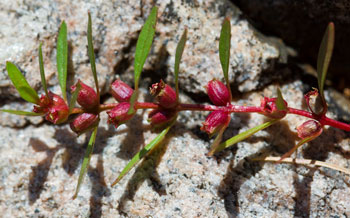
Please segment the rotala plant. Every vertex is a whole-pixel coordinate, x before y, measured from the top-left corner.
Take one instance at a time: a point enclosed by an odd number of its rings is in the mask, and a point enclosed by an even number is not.
[[[117,128],[131,119],[139,109],[150,109],[148,120],[151,126],[159,130],[159,135],[137,153],[124,168],[116,179],[112,182],[112,186],[116,185],[137,163],[159,145],[171,128],[176,122],[178,113],[185,110],[196,111],[206,111],[210,112],[200,129],[208,133],[210,137],[216,136],[207,155],[212,155],[219,152],[274,124],[289,114],[294,114],[310,118],[296,129],[301,140],[288,152],[281,157],[266,157],[255,160],[282,162],[290,162],[304,164],[310,164],[327,167],[342,171],[350,174],[346,169],[319,161],[305,160],[295,160],[288,157],[302,145],[316,138],[322,133],[323,127],[327,125],[350,132],[350,125],[326,117],[327,105],[324,95],[324,83],[334,44],[334,26],[331,22],[327,28],[320,47],[317,65],[318,81],[318,89],[314,89],[305,95],[305,99],[310,111],[306,111],[289,107],[287,102],[283,98],[281,91],[277,89],[275,98],[265,97],[261,99],[261,104],[257,106],[242,106],[232,104],[232,96],[228,77],[230,54],[231,28],[229,19],[224,20],[221,31],[219,45],[219,55],[225,83],[221,82],[219,78],[210,81],[206,87],[206,91],[213,105],[188,104],[180,102],[178,77],[181,58],[186,44],[187,30],[185,29],[179,41],[176,49],[174,70],[175,78],[175,90],[162,80],[150,87],[150,93],[155,97],[155,102],[138,102],[139,83],[143,67],[151,47],[155,32],[158,8],[154,7],[151,12],[142,29],[137,42],[134,60],[134,83],[133,88],[121,80],[114,81],[111,86],[111,93],[118,103],[104,104],[100,102],[100,94],[92,40],[91,17],[88,13],[88,26],[87,30],[88,52],[95,88],[90,87],[80,80],[71,87],[71,97],[68,103],[66,91],[67,69],[68,56],[67,29],[65,22],[62,22],[58,35],[57,46],[57,70],[62,96],[53,93],[47,89],[43,64],[42,45],[39,46],[39,60],[41,80],[44,93],[39,97],[37,93],[28,83],[15,64],[7,61],[6,66],[9,77],[23,99],[34,104],[33,112],[1,109],[0,111],[19,115],[34,116],[44,116],[47,121],[57,124],[69,122],[71,129],[78,135],[88,132],[92,132],[82,164],[74,198],[77,196],[89,163],[97,135],[97,131],[100,120],[100,113],[107,112],[108,116],[108,122]],[[222,142],[222,136],[231,119],[231,113],[258,113],[268,117],[268,121]],[[76,101],[80,107],[75,107]]]

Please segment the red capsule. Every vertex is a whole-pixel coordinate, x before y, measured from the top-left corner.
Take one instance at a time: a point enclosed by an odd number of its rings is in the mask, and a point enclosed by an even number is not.
[[[271,98],[263,97],[265,98],[261,99],[261,107],[263,111],[262,114],[263,114],[268,117],[275,119],[280,119],[287,115],[287,110],[279,110],[277,107],[276,102],[277,98]],[[288,105],[286,101],[284,101],[284,103],[286,107],[286,109]]]
[[[308,120],[301,125],[297,127],[298,136],[302,139],[309,137],[315,137],[321,134],[323,130],[322,126],[318,121],[314,120]]]
[[[319,93],[317,89],[314,88],[314,90],[308,92],[304,97],[309,108],[312,113],[319,116],[324,115],[327,111],[327,105],[326,103],[322,101],[322,98]]]
[[[167,123],[172,120],[176,117],[176,112],[172,110],[156,109],[155,109],[151,111],[148,116],[148,120],[151,124],[153,126],[160,126]]]
[[[99,122],[99,118],[98,115],[90,113],[82,113],[73,120],[74,121],[70,123],[70,127],[73,131],[79,135],[97,126]]]
[[[176,92],[168,85],[163,82],[163,80],[162,80],[158,83],[153,84],[151,88],[150,89],[151,94],[156,97],[156,98],[159,103],[159,105],[165,108],[174,108],[178,103],[176,97]]]
[[[126,102],[121,102],[123,103],[120,103],[115,107],[111,110],[107,112],[109,118],[108,119],[108,123],[114,124],[116,128],[120,125],[126,122],[132,118],[134,114],[128,114],[129,109],[130,107],[130,103]]]
[[[132,95],[134,90],[128,85],[120,80],[117,80],[113,82],[111,86],[111,93],[115,99],[119,102],[129,102],[130,99]]]
[[[214,134],[221,130],[222,128],[226,128],[230,120],[230,115],[227,113],[223,111],[212,111],[207,117],[201,128],[201,130],[206,132],[208,133],[210,137]]]
[[[48,96],[42,95],[40,99],[39,106],[34,106],[33,112],[38,113],[45,113],[45,119],[55,124],[63,123],[63,122],[67,120],[69,113],[69,109],[65,101],[59,96],[49,91]]]
[[[78,80],[77,84],[79,83],[81,86],[81,88],[78,94],[77,101],[84,109],[89,111],[97,109],[99,104],[99,100],[97,95],[94,89],[79,80]],[[76,89],[76,85],[73,85],[71,88],[71,92],[74,92]]]
[[[225,106],[230,103],[230,94],[228,89],[221,81],[214,79],[210,81],[207,86],[207,93],[212,103],[218,106]]]

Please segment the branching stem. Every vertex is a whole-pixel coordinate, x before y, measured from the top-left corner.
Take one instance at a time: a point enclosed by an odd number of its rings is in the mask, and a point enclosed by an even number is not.
[[[216,111],[221,110],[230,113],[261,113],[265,111],[262,107],[252,106],[240,106],[236,105],[218,106],[211,105],[191,104],[179,104],[176,109],[178,111]],[[324,115],[322,116],[318,116],[310,112],[294,108],[288,107],[287,114],[293,114],[313,119],[317,120],[323,125],[328,125],[340,129],[347,131],[350,131],[350,125],[336,120],[331,119]],[[136,102],[134,107],[136,110],[141,109],[156,109],[160,108],[159,104],[148,102]],[[101,104],[99,110],[101,112],[112,109],[118,105],[118,103],[111,103],[109,104]],[[84,110],[81,108],[74,108],[70,114],[75,114],[84,113]]]

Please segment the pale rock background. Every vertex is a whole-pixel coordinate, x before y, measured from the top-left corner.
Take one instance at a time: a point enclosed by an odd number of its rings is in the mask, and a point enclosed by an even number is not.
[[[280,156],[291,148],[298,140],[294,128],[307,119],[290,115],[279,123],[226,150],[212,158],[206,156],[212,140],[199,129],[208,112],[184,112],[180,114],[178,122],[167,136],[163,147],[144,160],[116,186],[111,189],[110,184],[137,151],[157,135],[149,129],[147,121],[147,111],[140,111],[134,119],[117,129],[106,124],[106,114],[102,113],[102,119],[90,168],[77,199],[72,199],[89,135],[83,135],[77,138],[66,125],[54,126],[38,118],[28,118],[0,113],[0,210],[3,217],[305,217],[350,216],[348,195],[350,194],[349,176],[333,170],[292,165],[254,162],[249,159],[262,155]],[[235,104],[259,105],[261,96],[275,97],[277,87],[281,88],[285,98],[291,107],[307,109],[302,96],[315,85],[316,79],[302,71],[296,64],[287,62],[287,56],[296,54],[279,39],[262,35],[254,29],[235,6],[227,1],[158,1],[159,12],[156,37],[142,77],[140,101],[151,101],[147,88],[162,77],[172,85],[175,47],[184,29],[188,27],[188,40],[180,69],[181,101],[189,103],[208,103],[204,87],[212,78],[223,79],[218,54],[218,42],[222,20],[226,17],[230,17],[232,28],[230,76]],[[63,19],[67,22],[69,32],[68,36],[71,52],[68,84],[72,85],[79,78],[93,85],[88,59],[86,43],[87,10],[91,12],[93,23],[93,33],[99,79],[105,102],[113,102],[108,93],[110,83],[119,77],[131,85],[133,80],[133,56],[138,34],[154,2],[150,1],[2,1],[0,3],[0,88],[2,108],[30,110],[33,106],[22,101],[9,81],[5,67],[5,61],[12,61],[21,69],[31,85],[41,93],[37,53],[38,43],[43,42],[45,66],[50,89],[58,93],[55,46],[58,28]],[[326,128],[323,135],[318,139],[300,149],[299,157],[315,159],[349,167],[349,133],[332,128]],[[224,135],[225,139],[265,121],[262,115],[233,114],[231,123]],[[326,94],[330,102],[330,117],[348,119],[344,98],[330,89]]]

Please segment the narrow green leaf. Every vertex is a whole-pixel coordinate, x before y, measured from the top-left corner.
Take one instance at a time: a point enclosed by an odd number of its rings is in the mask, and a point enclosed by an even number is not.
[[[44,67],[43,62],[42,47],[42,43],[40,43],[39,48],[39,64],[41,79],[42,85],[45,92],[46,96],[48,96],[47,84],[46,81]]]
[[[65,22],[63,21],[60,28],[58,37],[57,42],[57,67],[59,82],[64,100],[67,101],[66,88],[67,75],[68,57],[68,53],[67,32],[67,27]]]
[[[69,113],[67,114],[71,114],[72,111],[75,106],[77,100],[78,94],[81,88],[81,84],[79,82],[76,84],[76,88],[73,93],[70,100],[69,109]]]
[[[277,163],[281,163],[283,160],[291,155],[301,146],[306,143],[311,141],[319,136],[319,133],[318,135],[312,136],[305,138],[298,142],[298,144],[294,146],[291,150],[284,154]]]
[[[92,71],[95,84],[96,90],[99,99],[100,94],[99,90],[99,86],[98,81],[96,69],[95,60],[94,50],[92,38],[92,29],[91,16],[89,12],[88,15],[88,28],[87,32],[88,48],[88,54],[90,62],[91,68]]]
[[[129,101],[130,105],[130,107],[128,111],[128,115],[130,115],[134,113],[135,113],[134,105],[135,105],[136,100],[138,96],[138,90],[135,89]]]
[[[275,119],[270,121],[269,121],[257,126],[250,129],[235,136],[220,144],[218,148],[217,150],[216,148],[216,152],[222,151],[222,150],[231,146],[243,140],[244,140],[257,132],[266,128],[276,123],[280,119]]]
[[[179,41],[176,49],[175,60],[175,64],[174,68],[175,78],[176,94],[177,100],[178,98],[179,92],[178,77],[179,71],[179,67],[181,59],[183,53],[187,38],[187,29],[186,27],[181,37],[180,41]]]
[[[153,149],[164,139],[166,134],[167,134],[171,127],[175,122],[175,120],[166,128],[155,138],[140,151],[137,153],[125,167],[117,178],[112,184],[111,186],[113,186],[117,184],[136,164],[144,157]]]
[[[211,146],[211,148],[207,155],[210,156],[211,156],[215,153],[219,146],[222,139],[222,136],[224,132],[227,129],[225,128],[221,128],[219,132]]]
[[[6,62],[6,68],[10,79],[22,98],[27,101],[36,104],[40,103],[39,102],[39,97],[36,91],[30,86],[25,78],[20,71],[14,64],[10,62]]]
[[[231,37],[231,28],[230,21],[227,17],[223,22],[222,26],[219,43],[219,52],[220,60],[224,76],[227,86],[229,90],[230,95],[230,99],[232,98],[231,95],[230,85],[228,76],[229,64],[230,55]]]
[[[1,109],[0,111],[3,112],[9,113],[17,115],[32,116],[41,116],[44,114],[31,112],[25,111],[21,111],[6,109]]]
[[[139,81],[144,64],[151,48],[152,43],[155,33],[155,29],[157,17],[157,7],[153,7],[152,10],[143,27],[137,41],[135,55],[134,66],[134,70],[135,90],[138,90],[138,87]]]
[[[93,131],[88,144],[84,157],[79,176],[75,194],[74,194],[73,198],[74,200],[77,196],[79,192],[81,184],[82,184],[83,180],[88,168],[93,150],[96,138],[98,125],[96,126]]]
[[[325,80],[328,68],[331,58],[333,50],[334,44],[334,25],[331,21],[331,23],[329,23],[325,33],[322,40],[319,50],[317,64],[317,69],[319,92],[322,98],[324,99],[324,95],[323,93]]]
[[[277,109],[282,111],[287,109],[287,108],[284,101],[282,94],[280,89],[278,87],[277,92],[277,96],[276,103]]]

